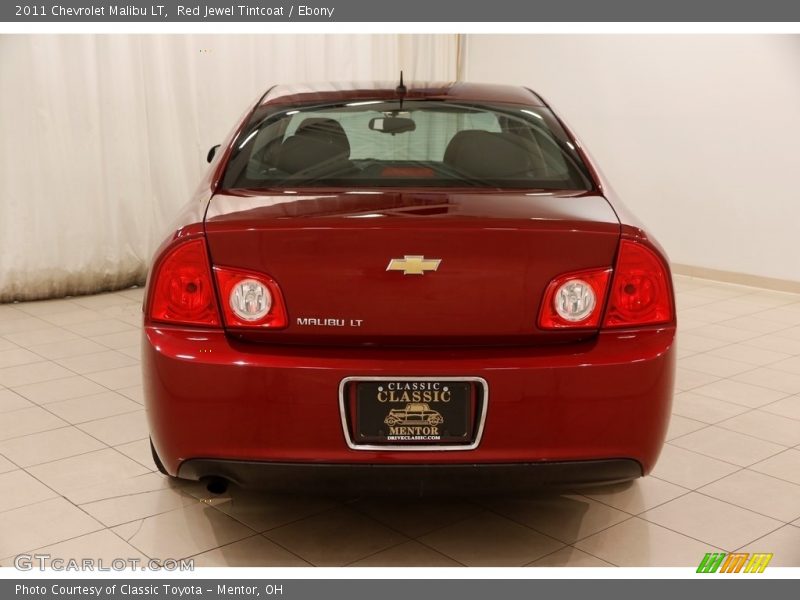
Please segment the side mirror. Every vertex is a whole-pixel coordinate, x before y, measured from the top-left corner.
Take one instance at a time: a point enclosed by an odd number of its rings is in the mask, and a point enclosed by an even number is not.
[[[209,150],[206,157],[208,163],[212,162],[216,153],[216,150],[221,146],[218,144],[213,146],[209,149]]]

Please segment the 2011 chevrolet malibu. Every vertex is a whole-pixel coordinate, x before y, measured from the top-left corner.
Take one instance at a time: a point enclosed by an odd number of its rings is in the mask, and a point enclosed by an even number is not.
[[[628,480],[649,473],[657,460],[668,424],[674,378],[676,318],[670,270],[663,250],[625,209],[568,128],[539,95],[525,88],[464,83],[399,84],[272,87],[250,107],[224,144],[209,151],[209,172],[153,260],[145,295],[143,341],[144,386],[154,459],[161,472],[179,478],[224,480],[279,489],[459,490],[464,491]]]

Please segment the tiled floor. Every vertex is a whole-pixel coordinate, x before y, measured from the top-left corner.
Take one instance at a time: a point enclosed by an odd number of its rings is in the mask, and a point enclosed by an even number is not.
[[[518,566],[694,566],[708,550],[774,552],[773,565],[800,566],[800,296],[677,277],[680,330],[677,387],[669,439],[653,475],[632,483],[513,498],[425,500],[425,520],[404,519],[409,501],[283,497],[232,488],[223,496],[213,496],[196,483],[173,484],[154,471],[149,452],[139,376],[138,333],[141,290],[62,300],[0,306],[0,565],[10,565],[15,554],[35,550],[63,557],[138,558],[195,558],[195,565]]]

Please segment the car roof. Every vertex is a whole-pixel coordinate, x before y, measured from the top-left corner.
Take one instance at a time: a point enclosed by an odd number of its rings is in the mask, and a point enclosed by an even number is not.
[[[398,97],[396,89],[398,82],[353,82],[276,85],[267,90],[259,102],[259,106],[287,105],[334,102],[351,100],[390,100]],[[523,104],[531,106],[546,106],[545,102],[534,92],[524,87],[518,86],[464,82],[405,82],[407,90],[404,98],[410,100],[426,99]]]

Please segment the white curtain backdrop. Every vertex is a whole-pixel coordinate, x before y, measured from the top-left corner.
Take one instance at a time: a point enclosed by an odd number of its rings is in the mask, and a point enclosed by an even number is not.
[[[152,251],[161,240],[174,214],[189,198],[206,167],[205,156],[209,147],[221,141],[250,101],[271,84],[309,81],[395,79],[402,67],[408,80],[454,80],[458,71],[458,36],[232,35],[142,35],[6,35],[0,37],[0,271],[0,301],[56,297],[119,288],[143,281]]]

